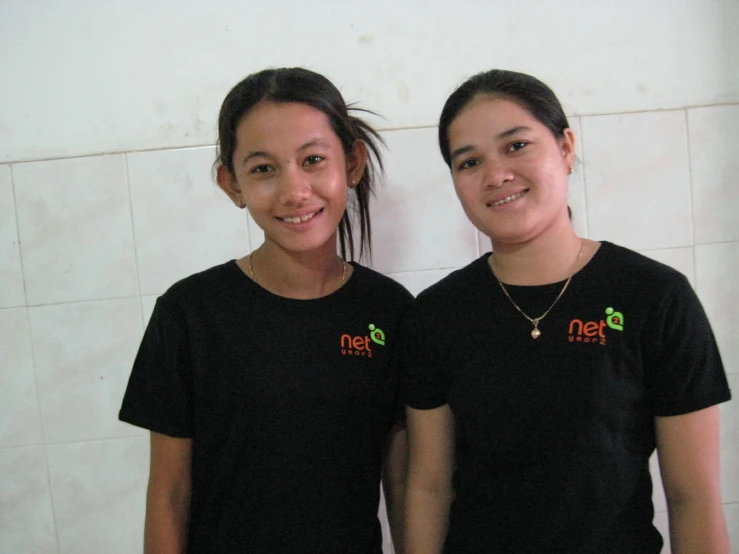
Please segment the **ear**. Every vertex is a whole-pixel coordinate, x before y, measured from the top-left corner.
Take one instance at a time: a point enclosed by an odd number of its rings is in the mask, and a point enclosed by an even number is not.
[[[367,146],[363,140],[355,140],[350,153],[347,157],[347,179],[349,186],[358,183],[364,173],[369,155]]]
[[[574,167],[576,152],[576,141],[574,133],[570,128],[563,129],[563,135],[560,139],[560,145],[565,162],[568,170]]]
[[[229,197],[237,207],[242,208],[244,207],[244,202],[242,197],[242,193],[236,179],[230,171],[225,165],[222,164],[217,167],[216,179],[219,186]]]

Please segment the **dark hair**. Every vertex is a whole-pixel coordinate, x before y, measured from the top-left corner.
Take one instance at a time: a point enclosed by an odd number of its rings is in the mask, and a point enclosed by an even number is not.
[[[448,130],[451,124],[463,108],[478,95],[486,95],[499,96],[516,102],[550,130],[555,137],[559,138],[563,136],[563,131],[570,126],[560,103],[553,91],[541,81],[527,74],[499,69],[493,69],[473,76],[456,89],[447,100],[441,113],[438,130],[441,153],[447,166],[451,167]]]
[[[348,255],[354,260],[355,245],[352,221],[357,217],[359,225],[359,259],[366,253],[371,256],[371,224],[369,214],[369,202],[374,190],[374,182],[377,171],[384,171],[379,147],[385,143],[378,133],[368,124],[360,118],[350,115],[351,111],[371,112],[346,104],[339,90],[324,76],[306,69],[296,68],[267,69],[250,75],[234,86],[223,101],[218,120],[218,147],[216,165],[223,165],[234,175],[233,159],[237,141],[236,131],[241,120],[261,101],[282,103],[295,102],[306,104],[322,112],[327,116],[332,128],[340,140],[346,155],[350,154],[355,140],[361,140],[366,143],[370,155],[363,173],[357,185],[350,190],[347,208],[339,224],[339,239],[341,255],[346,260]]]

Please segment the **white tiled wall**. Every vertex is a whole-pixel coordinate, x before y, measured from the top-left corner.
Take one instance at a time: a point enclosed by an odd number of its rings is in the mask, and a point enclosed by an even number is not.
[[[220,11],[201,1],[192,11],[171,8],[170,0],[102,11],[99,2],[72,0],[63,9],[50,2],[43,14],[31,13],[37,4],[9,0],[0,24],[0,227],[0,554],[87,554],[140,552],[148,444],[145,432],[116,422],[116,414],[138,342],[157,295],[180,277],[248,252],[261,242],[261,231],[220,193],[211,178],[215,112],[224,93],[241,75],[265,65],[307,65],[334,78],[348,96],[389,117],[379,121],[387,141],[387,176],[373,208],[374,265],[416,293],[490,248],[465,219],[436,146],[436,118],[445,97],[462,77],[494,65],[530,71],[551,83],[564,102],[579,140],[578,162],[571,180],[570,200],[578,233],[630,246],[685,273],[697,290],[715,330],[735,395],[739,393],[739,166],[739,39],[730,23],[739,17],[737,2],[649,0],[628,11],[585,0],[480,7],[473,17],[444,9],[448,3],[413,0],[368,8],[366,3],[336,2],[331,40],[326,40],[324,19],[312,9],[299,12],[308,20],[286,20],[280,50],[253,66],[243,65],[244,53],[259,51],[246,18],[228,18],[222,13],[240,13],[240,4],[223,0]],[[725,511],[736,553],[739,548],[739,403],[722,404],[722,474]],[[522,29],[540,45],[561,39],[568,48],[510,47]],[[655,490],[658,527],[666,529],[665,504]],[[138,38],[121,51],[127,32]],[[54,103],[49,102],[47,82],[54,82]],[[553,30],[561,19],[568,33]]]

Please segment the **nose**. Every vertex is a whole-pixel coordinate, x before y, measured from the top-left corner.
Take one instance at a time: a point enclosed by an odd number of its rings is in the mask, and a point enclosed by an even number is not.
[[[513,180],[515,176],[510,167],[506,164],[499,161],[487,161],[487,167],[485,173],[485,188],[499,188]]]
[[[312,194],[312,189],[307,175],[298,168],[293,166],[284,169],[279,179],[279,200],[283,205],[292,206],[299,206],[309,199]]]

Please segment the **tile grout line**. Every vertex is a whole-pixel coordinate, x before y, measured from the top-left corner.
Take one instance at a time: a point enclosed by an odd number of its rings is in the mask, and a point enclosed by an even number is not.
[[[24,263],[20,229],[20,220],[18,210],[18,206],[17,197],[15,189],[15,181],[13,169],[13,165],[11,163],[8,167],[10,175],[11,186],[11,190],[13,197],[13,204],[16,226],[16,235],[18,243],[18,247],[19,259],[21,267],[21,272],[23,284],[24,296],[24,306],[28,307],[28,293],[27,288],[25,267]]]
[[[45,457],[48,488],[50,497],[52,515],[57,551],[59,550],[59,531],[57,521],[57,516],[56,505],[54,501],[54,493],[51,475],[47,437],[41,405],[42,405],[37,373],[37,363],[35,349],[33,327],[31,322],[30,307],[26,305],[27,316],[29,327],[29,333],[31,349],[31,354],[34,371],[34,380],[41,427],[43,444],[37,446],[43,446]]]
[[[113,296],[98,298],[94,298],[78,300],[73,300],[54,302],[50,302],[39,304],[33,304],[21,306],[14,306],[0,307],[0,311],[26,307],[31,308],[53,306],[61,306],[79,304],[116,300],[135,299],[141,297],[137,294],[135,295]],[[141,296],[158,296],[162,293],[154,293],[156,294],[145,295]]]
[[[685,137],[686,138],[685,145],[687,157],[688,169],[689,199],[691,230],[692,256],[692,274],[694,286],[694,290],[698,290],[697,274],[696,235],[695,213],[694,204],[694,183],[692,169],[692,157],[690,135],[689,115],[687,107],[684,111]]]
[[[111,436],[74,440],[28,444],[8,446],[0,447],[0,452],[15,449],[30,448],[45,447],[62,446],[80,444],[93,443],[142,438],[147,439],[147,433],[139,433],[139,434]]]
[[[52,489],[50,468],[48,452],[46,444],[46,433],[41,403],[40,392],[38,382],[37,367],[35,350],[28,297],[26,280],[26,276],[20,230],[20,220],[18,212],[18,208],[17,197],[15,189],[15,179],[13,173],[13,165],[9,166],[16,223],[16,230],[18,242],[19,257],[23,279],[25,303],[24,309],[28,326],[28,335],[30,344],[33,373],[34,386],[36,394],[37,407],[41,429],[41,436],[43,443],[39,445],[43,447],[46,466],[46,475],[50,499],[56,550],[59,551],[59,537],[53,491]]]
[[[143,298],[141,292],[141,287],[136,236],[133,209],[133,202],[130,178],[129,161],[129,153],[123,153],[124,169],[128,195],[129,209],[133,247],[134,260],[136,276],[136,286],[141,324],[144,329],[146,325],[144,319]]]
[[[123,154],[157,152],[175,150],[184,150],[204,148],[215,148],[215,143],[201,143],[189,145],[178,145],[136,149],[124,149],[78,154],[51,156],[41,158],[15,159],[0,160],[0,164],[13,164],[45,162],[69,159],[103,156],[111,156]],[[686,105],[660,109],[629,110],[623,111],[566,114],[568,118],[619,116],[635,114],[667,112],[674,111],[683,111],[696,108],[709,108],[727,106],[739,106],[739,102],[720,102],[706,104]],[[402,125],[384,128],[378,127],[378,132],[390,132],[423,129],[432,129],[438,127],[438,123],[432,124]]]
[[[36,445],[43,447],[46,466],[46,477],[48,485],[56,550],[58,554],[59,548],[59,535],[51,476],[48,449],[46,443],[46,433],[43,415],[37,372],[37,365],[33,333],[28,298],[26,275],[20,229],[20,219],[18,211],[18,205],[15,187],[15,179],[12,163],[9,167],[11,183],[11,189],[13,196],[13,206],[15,213],[19,258],[21,266],[21,272],[23,279],[25,309],[25,313],[28,326],[28,334],[31,352],[31,358],[33,373],[34,386],[36,394],[37,407],[41,429],[41,434],[42,444]]]

